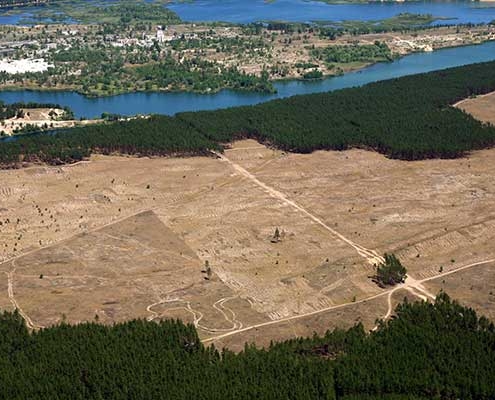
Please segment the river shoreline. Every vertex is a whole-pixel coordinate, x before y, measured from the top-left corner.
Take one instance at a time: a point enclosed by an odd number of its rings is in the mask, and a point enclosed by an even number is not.
[[[98,118],[104,112],[129,116],[140,114],[156,114],[173,115],[181,112],[207,110],[257,104],[275,99],[304,94],[324,92],[363,85],[372,82],[389,79],[479,62],[491,61],[495,59],[495,42],[491,41],[484,44],[443,49],[428,53],[414,53],[389,63],[379,63],[366,68],[339,76],[316,81],[291,81],[275,82],[277,94],[268,94],[235,92],[231,90],[223,90],[215,94],[171,93],[133,93],[101,98],[89,98],[70,91],[28,90],[0,91],[0,99],[6,103],[23,102],[54,103],[69,107],[75,114],[76,118]]]
[[[226,90],[231,90],[236,93],[242,93],[246,94],[253,93],[257,93],[269,95],[278,93],[265,91],[243,90],[237,90],[229,88],[223,88],[213,91],[174,90],[163,89],[157,90],[146,90],[124,91],[118,93],[97,95],[89,95],[79,90],[76,86],[72,87],[68,86],[64,87],[52,87],[48,88],[41,86],[32,85],[28,86],[20,85],[6,85],[0,87],[0,93],[13,91],[42,92],[76,93],[88,99],[104,99],[122,95],[142,93],[155,94],[164,94],[185,93],[199,95],[214,95]],[[313,79],[306,79],[293,77],[270,80],[271,84],[298,82],[309,82],[307,83],[322,81],[342,76],[351,73],[356,73],[367,69],[372,66],[385,63],[392,63],[405,57],[415,54],[425,53],[425,51],[417,50],[412,50],[406,54],[395,55],[394,59],[389,61],[363,62],[358,66],[354,65],[350,66],[340,74],[324,74],[321,78]],[[479,43],[469,43],[451,46],[446,46],[432,50],[433,53],[447,49],[453,49],[474,46],[480,46],[486,43],[494,42],[495,39],[483,41]]]

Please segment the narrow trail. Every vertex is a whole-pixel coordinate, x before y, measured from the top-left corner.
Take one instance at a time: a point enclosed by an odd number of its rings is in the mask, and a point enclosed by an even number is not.
[[[211,306],[220,313],[225,319],[227,321],[232,324],[232,328],[210,328],[200,323],[204,316],[204,314],[197,310],[193,309],[189,301],[183,300],[178,298],[162,299],[146,307],[146,311],[153,314],[146,319],[151,322],[155,319],[160,318],[161,314],[152,309],[157,306],[168,303],[184,303],[185,305],[167,308],[166,311],[177,310],[183,310],[193,315],[193,325],[198,329],[212,333],[220,333],[231,332],[242,328],[244,324],[236,319],[236,315],[234,311],[224,305],[227,302],[236,298],[237,296],[219,299]],[[233,316],[229,317],[228,313],[229,313]]]
[[[187,304],[184,306],[178,306],[172,307],[165,309],[168,311],[183,310],[193,315],[193,324],[197,330],[199,328],[212,333],[218,332],[215,330],[211,330],[199,324],[199,323],[203,317],[202,313],[196,310],[191,307],[189,302],[184,302]],[[169,302],[180,302],[183,300],[177,299],[161,301],[147,307],[147,311],[154,314],[152,317],[147,318],[148,321],[152,321],[157,318],[159,318],[161,314],[151,310],[151,307]]]
[[[9,299],[13,306],[15,310],[17,310],[25,322],[27,327],[32,330],[37,329],[43,328],[43,326],[38,325],[34,323],[31,319],[24,311],[20,306],[15,298],[14,291],[14,276],[16,269],[15,262],[11,262],[13,267],[11,271],[6,273],[8,281],[8,295]]]
[[[405,288],[413,293],[414,293],[418,292],[422,294],[416,295],[421,298],[422,295],[433,300],[435,300],[436,296],[432,293],[427,290],[422,284],[424,282],[423,280],[419,281],[409,276],[407,276],[405,283]]]
[[[408,277],[405,283],[397,286],[388,292],[387,298],[387,302],[388,306],[386,314],[381,318],[384,321],[390,318],[392,314],[394,307],[393,308],[392,298],[395,293],[400,290],[406,290],[423,301],[427,301],[429,298],[435,300],[435,296],[434,296],[421,286],[421,290],[417,288],[420,287],[420,283],[413,279]],[[372,331],[376,331],[380,325],[376,324]]]
[[[172,298],[168,299],[161,299],[155,303],[151,304],[146,307],[146,311],[153,315],[147,318],[148,321],[152,321],[157,318],[159,318],[161,314],[157,313],[158,312],[151,310],[156,306],[169,303],[182,302],[186,304],[185,306],[179,306],[171,307],[166,309],[167,311],[176,310],[185,310],[193,315],[193,323],[196,328],[200,327],[205,330],[210,331],[208,328],[202,327],[199,323],[203,317],[202,313],[193,309],[188,301],[185,301],[178,298]]]
[[[261,181],[248,171],[222,154],[215,152],[213,152],[218,158],[227,163],[237,172],[250,180],[274,198],[279,200],[295,209],[303,214],[332,234],[334,236],[353,248],[359,255],[367,260],[370,264],[375,265],[382,263],[385,260],[376,251],[368,249],[356,243],[351,240],[327,225],[320,219],[295,202],[289,199],[286,195],[267,185]]]
[[[477,266],[491,263],[495,262],[495,258],[485,260],[468,264],[458,268],[442,273],[439,274],[422,280],[419,282],[423,283],[440,278],[468,269]]]
[[[14,275],[17,268],[16,261],[21,258],[35,253],[41,250],[53,247],[67,242],[81,235],[81,231],[69,237],[54,243],[39,247],[30,251],[25,252],[19,255],[6,260],[0,261],[0,266],[11,262],[12,266],[11,272],[6,272],[8,283],[8,296],[10,301],[14,307],[16,309],[26,322],[26,325],[32,330],[44,328],[44,326],[36,324],[30,318],[22,309],[15,298],[14,291]],[[93,233],[119,222],[121,222],[127,219],[138,215],[144,212],[152,210],[153,209],[148,208],[120,218],[118,218],[110,222],[104,224],[92,230],[85,232],[88,233]]]
[[[202,340],[203,343],[210,343],[241,333],[249,331],[254,329],[277,324],[307,317],[319,314],[325,312],[340,309],[346,307],[350,305],[354,305],[364,303],[387,295],[390,291],[386,291],[357,301],[348,303],[344,303],[339,305],[327,307],[322,309],[313,311],[308,313],[295,315],[276,320],[269,321],[245,327],[217,336],[209,338]]]
[[[237,296],[232,296],[234,297],[223,298],[219,300],[213,304],[213,308],[214,308],[221,313],[228,322],[232,323],[233,326],[231,330],[233,330],[242,329],[243,325],[242,322],[239,321],[235,318],[237,317],[234,311],[226,306],[225,307],[225,303],[229,301],[237,298]],[[227,312],[231,314],[231,317],[227,316]]]
[[[413,295],[417,297],[423,301],[428,301],[429,297],[418,292],[414,289],[411,287],[405,287],[404,289],[408,291]],[[391,312],[391,310],[389,314],[390,316]]]
[[[202,340],[202,343],[213,343],[219,340],[244,332],[263,327],[299,319],[318,314],[339,309],[353,305],[365,303],[382,297],[387,296],[388,305],[388,309],[384,319],[389,318],[393,311],[392,296],[396,291],[403,289],[408,290],[417,295],[416,290],[422,293],[420,298],[427,297],[436,298],[422,286],[423,283],[450,275],[470,268],[495,262],[495,258],[464,265],[464,266],[427,278],[418,281],[411,278],[406,279],[406,282],[397,286],[392,289],[380,293],[354,302],[344,303],[339,305],[327,307],[322,309],[303,314],[296,315],[284,318],[278,320],[270,321],[249,326],[216,336]]]

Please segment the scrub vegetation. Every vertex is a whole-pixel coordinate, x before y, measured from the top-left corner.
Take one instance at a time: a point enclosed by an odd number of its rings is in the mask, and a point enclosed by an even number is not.
[[[358,61],[361,62],[371,62],[390,61],[394,58],[392,53],[386,44],[377,42],[372,45],[365,45],[331,46],[324,48],[312,50],[312,54],[316,59],[329,64],[334,63],[349,63]]]

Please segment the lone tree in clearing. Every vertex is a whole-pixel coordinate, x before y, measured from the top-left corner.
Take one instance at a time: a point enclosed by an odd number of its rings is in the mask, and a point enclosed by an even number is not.
[[[205,266],[204,270],[203,270],[206,275],[205,279],[208,280],[210,280],[212,275],[212,271],[208,260],[205,261]]]
[[[406,268],[405,268],[394,254],[384,254],[385,262],[377,266],[377,273],[376,277],[379,284],[382,285],[395,285],[404,282],[407,276],[407,272]]]

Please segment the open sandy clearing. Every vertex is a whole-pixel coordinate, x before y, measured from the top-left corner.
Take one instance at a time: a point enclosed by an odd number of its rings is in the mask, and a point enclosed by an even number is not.
[[[14,134],[29,126],[34,126],[43,130],[55,128],[69,128],[77,126],[81,126],[100,123],[103,121],[99,119],[83,120],[58,120],[65,112],[64,110],[55,108],[29,108],[27,109],[22,109],[24,116],[15,116],[11,118],[0,121],[0,133],[9,136]]]
[[[22,170],[0,171],[0,307],[13,308],[7,287],[11,276],[12,297],[36,326],[44,326],[64,320],[72,322],[97,319],[107,323],[138,317],[150,319],[181,318],[196,325],[203,339],[240,331],[216,342],[236,349],[249,339],[265,345],[269,340],[305,335],[362,321],[368,329],[389,312],[388,293],[370,282],[373,266],[367,261],[370,254],[394,251],[401,257],[414,279],[425,280],[474,262],[494,258],[495,215],[494,150],[481,151],[461,160],[435,160],[409,163],[387,159],[375,153],[358,150],[342,152],[317,152],[310,155],[284,154],[249,140],[236,143],[225,154],[226,160],[204,157],[181,159],[146,159],[94,156],[91,161],[63,167],[34,167]],[[395,305],[399,296],[429,297],[411,283],[410,290],[394,291],[390,304]],[[461,300],[485,312],[490,300],[482,304],[467,296]],[[475,267],[463,270],[466,285],[474,285],[468,279],[480,270]],[[282,239],[274,244],[271,239],[278,226]],[[495,285],[495,276],[486,273],[486,284]],[[435,293],[440,289],[428,283],[422,289]],[[205,267],[206,260],[213,270],[209,280]],[[448,278],[443,288],[449,293]]]
[[[430,281],[425,285],[431,290],[436,292],[443,290],[449,293],[452,297],[457,299],[464,304],[468,304],[477,310],[483,313],[483,315],[492,320],[495,320],[495,281],[494,277],[495,263],[481,265],[472,270],[461,271],[455,274],[450,275]]]
[[[461,101],[456,104],[457,107],[472,115],[477,119],[495,125],[495,92],[493,92],[488,94],[479,96]]]

